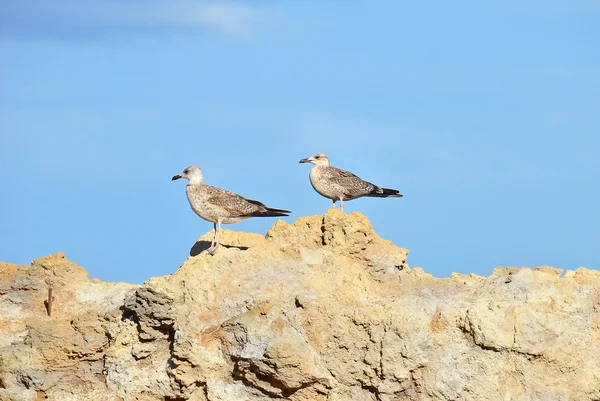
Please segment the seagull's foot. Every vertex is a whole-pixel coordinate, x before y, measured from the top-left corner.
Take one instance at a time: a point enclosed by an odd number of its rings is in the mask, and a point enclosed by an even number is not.
[[[218,248],[218,244],[217,244],[210,247],[206,250],[208,254],[212,255],[211,256],[215,254]]]

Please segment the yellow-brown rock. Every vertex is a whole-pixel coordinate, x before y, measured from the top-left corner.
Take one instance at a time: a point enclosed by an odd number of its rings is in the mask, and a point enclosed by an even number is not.
[[[253,401],[279,399],[298,401],[487,400],[600,400],[600,273],[582,268],[566,272],[546,266],[531,268],[497,268],[489,278],[458,274],[446,279],[433,278],[420,268],[409,269],[406,263],[407,251],[376,235],[367,219],[359,213],[346,215],[333,208],[323,216],[301,217],[291,225],[279,220],[265,236],[225,230],[220,238],[225,245],[213,256],[201,252],[210,242],[211,232],[200,238],[188,258],[174,274],[153,278],[141,286],[88,280],[86,271],[56,253],[23,266],[0,263],[0,400],[140,400]],[[47,315],[48,287],[53,287],[52,316]]]

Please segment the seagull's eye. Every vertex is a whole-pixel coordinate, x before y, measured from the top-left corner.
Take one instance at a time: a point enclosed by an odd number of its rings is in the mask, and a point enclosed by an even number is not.
[[[319,156],[314,157],[317,159],[318,159],[321,157]]]
[[[188,168],[187,170],[186,168],[184,171],[184,174],[188,174],[189,172]]]

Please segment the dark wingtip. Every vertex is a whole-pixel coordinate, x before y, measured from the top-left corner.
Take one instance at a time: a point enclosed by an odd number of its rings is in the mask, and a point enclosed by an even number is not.
[[[391,196],[401,196],[403,195],[399,193],[399,190],[392,189],[388,188],[381,188],[382,192],[380,192],[384,195]]]
[[[278,209],[268,208],[267,211],[271,214],[283,216],[287,216],[292,213],[291,211],[282,209]]]
[[[292,212],[290,211],[278,209],[267,209],[266,211],[256,212],[250,215],[252,217],[287,217]]]
[[[404,196],[398,192],[400,191],[393,189],[376,187],[372,192],[365,196],[374,197],[384,198],[393,197],[402,197]]]

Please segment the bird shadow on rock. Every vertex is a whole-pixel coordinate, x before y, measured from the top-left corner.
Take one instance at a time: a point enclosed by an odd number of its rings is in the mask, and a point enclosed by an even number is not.
[[[210,248],[211,244],[211,242],[202,240],[203,241],[197,241],[190,250],[190,256],[194,257],[198,255],[209,248]],[[219,247],[230,248],[236,248],[240,250],[246,250],[249,248],[245,246],[236,246],[232,245],[220,244]]]

